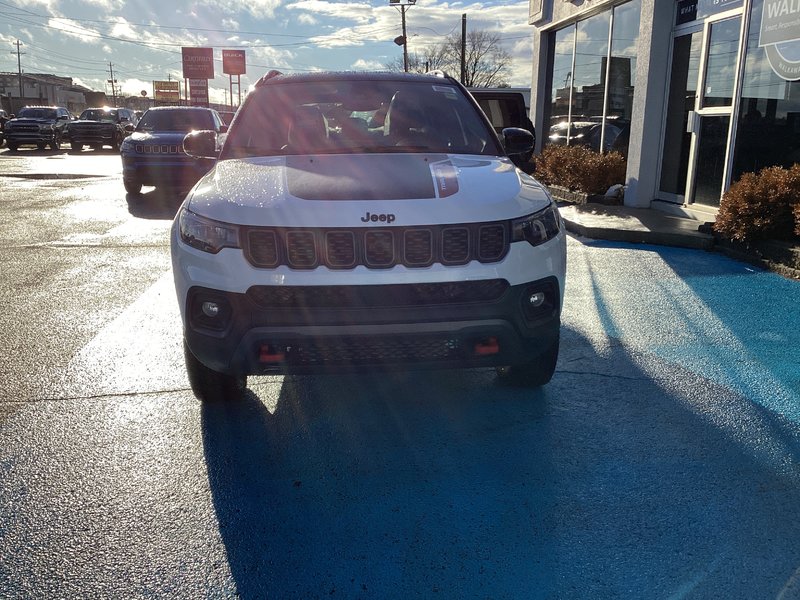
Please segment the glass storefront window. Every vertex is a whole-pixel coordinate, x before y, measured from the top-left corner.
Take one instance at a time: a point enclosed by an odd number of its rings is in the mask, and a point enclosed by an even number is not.
[[[768,166],[779,166],[788,167],[800,161],[800,80],[790,81],[783,79],[776,74],[767,55],[768,47],[759,46],[761,33],[763,0],[753,0],[750,29],[747,44],[741,101],[738,118],[732,177],[730,181],[735,182],[746,172],[756,172]],[[793,41],[789,43],[800,53],[800,41]]]
[[[550,117],[552,125],[563,122],[568,122],[570,113],[570,102],[572,95],[572,77],[575,35],[575,28],[573,26],[558,31],[554,36],[554,44],[551,54],[553,58]]]
[[[711,30],[703,98],[703,107],[729,106],[732,104],[737,63],[740,27],[740,18],[724,20],[711,25]]]
[[[553,56],[549,138],[546,143],[568,145],[582,144],[597,150],[627,152],[632,111],[641,1],[633,0],[628,3],[578,22],[556,32],[553,37],[552,58]]]

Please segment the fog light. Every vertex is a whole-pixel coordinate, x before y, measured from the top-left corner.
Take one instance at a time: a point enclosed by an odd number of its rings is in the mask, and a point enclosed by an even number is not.
[[[210,301],[206,301],[202,303],[201,308],[202,312],[208,317],[213,318],[218,317],[220,310],[218,303]]]
[[[529,306],[533,308],[538,308],[542,306],[546,300],[546,296],[544,292],[536,292],[531,294],[528,300]]]

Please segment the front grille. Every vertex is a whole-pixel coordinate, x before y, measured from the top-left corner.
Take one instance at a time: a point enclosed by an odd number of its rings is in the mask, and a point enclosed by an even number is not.
[[[141,144],[135,144],[135,151],[140,154],[178,154],[183,152],[182,145],[177,145],[173,144],[169,145],[165,144],[161,145]]]
[[[501,279],[439,283],[401,284],[356,286],[253,286],[247,292],[248,298],[260,307],[270,309],[334,308],[358,309],[363,308],[391,308],[433,306],[490,302],[498,300],[504,295],[509,286],[508,281]]]
[[[423,362],[459,359],[464,358],[464,350],[458,340],[442,336],[440,337],[404,339],[400,338],[389,339],[383,338],[362,338],[344,339],[326,342],[313,342],[294,344],[285,351],[285,361],[287,365],[304,366],[337,365],[370,365]]]
[[[348,269],[361,265],[371,269],[383,269],[401,265],[411,268],[427,267],[435,263],[447,265],[464,265],[474,260],[484,263],[498,262],[504,258],[509,248],[509,230],[506,222],[476,224],[385,228],[329,229],[249,228],[244,231],[246,257],[251,264],[260,268],[275,268],[279,266],[288,266],[294,269],[312,269],[322,265],[331,269]]]

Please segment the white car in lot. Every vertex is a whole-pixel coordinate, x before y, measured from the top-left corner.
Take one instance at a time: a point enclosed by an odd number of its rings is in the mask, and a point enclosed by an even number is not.
[[[394,368],[413,369],[495,367],[502,379],[536,387],[550,381],[557,362],[566,265],[566,234],[555,203],[540,184],[515,166],[514,160],[530,151],[533,136],[526,130],[509,128],[499,138],[471,95],[455,80],[446,76],[379,73],[320,73],[287,76],[272,72],[260,80],[241,107],[218,155],[219,136],[210,130],[191,133],[183,140],[186,153],[199,158],[218,158],[215,167],[193,187],[176,216],[172,233],[173,272],[182,317],[186,366],[192,388],[200,399],[234,398],[245,387],[247,375]]]

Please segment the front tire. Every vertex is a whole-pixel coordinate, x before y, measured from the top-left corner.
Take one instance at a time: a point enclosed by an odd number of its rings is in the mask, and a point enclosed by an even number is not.
[[[215,371],[207,367],[198,360],[191,351],[184,338],[184,354],[187,373],[191,388],[197,398],[204,402],[234,401],[240,398],[246,386],[246,376],[233,376]]]
[[[123,179],[123,182],[125,189],[129,194],[136,195],[140,194],[142,187],[142,183],[139,181]]]
[[[498,378],[501,382],[520,387],[540,387],[550,382],[555,371],[559,350],[559,338],[556,339],[549,348],[535,360],[523,364],[500,367],[496,368]]]

